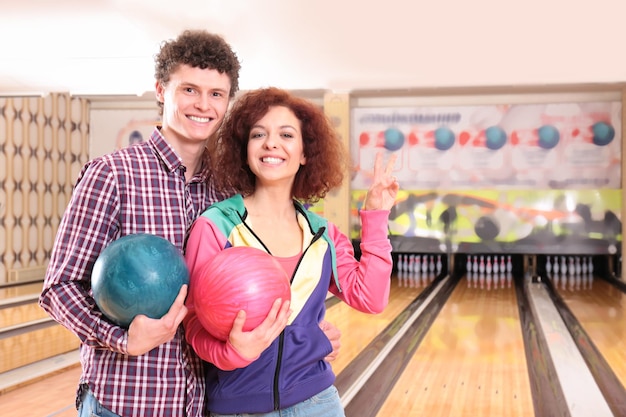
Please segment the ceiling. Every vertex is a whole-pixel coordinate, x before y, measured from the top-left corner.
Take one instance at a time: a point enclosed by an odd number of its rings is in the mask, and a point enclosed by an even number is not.
[[[162,40],[172,38],[185,28],[205,28],[224,35],[238,53],[243,65],[240,83],[242,90],[270,85],[299,90],[316,89],[341,91],[509,85],[529,85],[587,83],[612,83],[626,81],[622,0],[595,0],[591,2],[572,2],[568,0],[527,0],[515,3],[504,0],[387,0],[383,1],[351,0],[0,0],[0,95],[37,95],[52,92],[68,92],[74,95],[142,95],[153,90],[153,58]]]

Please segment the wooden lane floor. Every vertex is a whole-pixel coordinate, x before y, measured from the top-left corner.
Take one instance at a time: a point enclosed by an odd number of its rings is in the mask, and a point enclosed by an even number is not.
[[[414,282],[398,280],[396,276],[392,278],[389,307],[382,313],[377,315],[361,313],[352,309],[342,302],[335,303],[331,302],[327,314],[326,319],[336,325],[342,332],[340,355],[332,364],[336,374],[340,373],[360,351],[422,291],[422,287]],[[81,370],[78,364],[45,378],[0,395],[0,416],[20,416],[27,415],[47,417],[64,417],[75,416],[76,412],[74,404],[75,394]],[[433,278],[428,278],[429,283]]]
[[[76,364],[45,378],[0,395],[0,416],[7,417],[21,417],[25,416],[42,417],[75,417],[77,413],[75,406],[75,395],[81,371],[80,365]]]
[[[553,287],[566,305],[607,364],[621,385],[626,388],[626,294],[607,280],[591,276],[572,275],[558,278],[554,276],[551,278]]]
[[[389,303],[387,307],[382,313],[374,315],[359,312],[340,301],[331,305],[326,311],[326,320],[334,324],[342,332],[340,354],[332,363],[333,371],[337,375],[403,310],[407,307],[434,278],[431,274],[424,274],[425,280],[420,277],[419,284],[416,276],[402,275],[394,275],[391,279],[391,286]]]
[[[515,289],[506,278],[496,280],[487,278],[477,279],[464,277],[459,282],[444,305],[377,414],[381,417],[396,415],[400,409],[402,415],[447,416],[534,416],[534,410]]]

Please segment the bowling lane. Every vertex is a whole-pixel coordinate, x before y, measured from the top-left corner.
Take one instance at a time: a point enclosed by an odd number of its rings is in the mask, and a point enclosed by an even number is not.
[[[502,275],[496,280],[490,275],[461,279],[437,317],[377,415],[383,417],[397,414],[397,410],[402,410],[402,415],[449,416],[534,416],[534,410],[515,289],[508,278]]]
[[[418,296],[425,287],[418,285],[414,281],[405,280],[403,274],[401,279],[395,273],[391,280],[390,300],[387,307],[382,313],[374,315],[358,312],[342,302],[338,302],[327,309],[326,320],[338,327],[342,333],[340,353],[336,360],[331,363],[336,376],[392,321]],[[435,276],[427,275],[430,283]]]
[[[5,301],[9,301],[14,298],[27,298],[36,300],[42,288],[42,282],[35,282],[30,284],[0,288],[0,302]]]
[[[0,416],[32,416],[67,417],[76,416],[75,397],[82,368],[77,364],[35,382],[0,395]]]
[[[617,288],[605,280],[588,276],[575,275],[563,277],[559,279],[552,278],[553,285],[561,297],[612,369],[622,384],[626,388],[626,352],[624,348],[626,340],[626,295]]]

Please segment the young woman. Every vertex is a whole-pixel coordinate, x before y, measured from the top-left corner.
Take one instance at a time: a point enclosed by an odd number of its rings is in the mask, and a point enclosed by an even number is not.
[[[382,154],[377,157],[373,180],[360,214],[362,223],[361,258],[356,260],[350,239],[333,224],[306,209],[304,203],[316,202],[342,183],[350,161],[333,127],[320,108],[283,90],[268,88],[249,92],[236,101],[211,149],[211,160],[215,162],[213,178],[218,189],[235,190],[238,194],[211,207],[200,216],[192,228],[187,244],[186,257],[191,273],[190,294],[186,302],[189,312],[184,321],[187,339],[201,358],[207,362],[207,404],[212,416],[248,414],[276,416],[288,409],[301,416],[344,416],[337,389],[333,386],[335,378],[331,367],[324,359],[333,349],[318,325],[325,315],[325,300],[328,290],[357,310],[372,313],[382,312],[388,301],[392,267],[391,246],[387,233],[388,216],[400,186],[391,174],[394,157],[383,170]],[[217,252],[241,245],[252,246],[266,251],[277,259],[291,278],[291,314],[283,331],[275,338],[275,328],[269,329],[267,341],[247,339],[245,332],[232,332],[226,342],[215,339],[202,326],[195,312],[193,290],[194,283],[203,278],[200,272]],[[242,325],[245,315],[241,312],[235,321],[234,330]]]

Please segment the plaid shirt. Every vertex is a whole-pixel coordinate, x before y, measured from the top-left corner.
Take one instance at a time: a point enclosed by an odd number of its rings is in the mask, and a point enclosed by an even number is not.
[[[166,238],[182,251],[188,229],[197,216],[211,204],[226,197],[216,193],[207,183],[206,170],[186,184],[181,160],[156,128],[148,141],[90,161],[82,170],[59,227],[39,303],[53,318],[76,334],[81,340],[80,354],[83,371],[80,383],[86,383],[103,406],[124,417],[165,417],[202,416],[204,409],[204,385],[200,361],[185,341],[181,327],[173,340],[160,346],[141,356],[127,356],[127,332],[103,318],[96,306],[90,291],[90,277],[93,264],[102,250],[115,239],[125,235],[137,233],[150,233]]]

